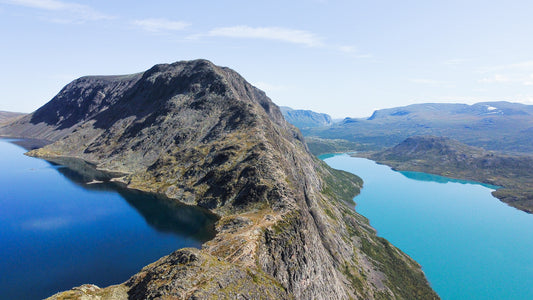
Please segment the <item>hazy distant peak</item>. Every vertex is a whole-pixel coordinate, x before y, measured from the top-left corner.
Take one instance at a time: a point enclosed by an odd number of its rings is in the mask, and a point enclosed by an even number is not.
[[[306,128],[320,127],[329,126],[333,124],[332,118],[328,114],[320,113],[315,112],[310,110],[297,109],[293,109],[289,107],[280,107],[282,113],[285,118],[288,122],[301,129]]]
[[[527,115],[533,113],[533,106],[515,103],[500,101],[498,102],[483,102],[470,105],[466,104],[450,103],[426,103],[416,104],[400,107],[376,110],[367,120],[373,120],[389,118],[402,118],[414,116],[421,118],[431,118],[434,116],[446,116],[469,115],[473,116],[494,115]]]

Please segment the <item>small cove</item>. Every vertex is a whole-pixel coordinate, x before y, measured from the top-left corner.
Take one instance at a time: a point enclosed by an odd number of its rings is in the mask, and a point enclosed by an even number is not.
[[[185,247],[197,247],[214,236],[215,216],[200,208],[178,204],[165,198],[126,189],[112,183],[101,183],[103,174],[91,172],[87,166],[70,161],[68,167],[23,155],[24,149],[0,138],[0,256],[0,269],[4,275],[0,279],[0,287],[3,299],[39,299],[84,283],[91,283],[101,286],[121,283],[137,272],[144,266],[178,249]]]
[[[354,198],[357,211],[369,219],[371,225],[378,230],[378,235],[385,238],[419,262],[432,286],[443,299],[533,299],[533,256],[531,252],[533,245],[533,216],[504,204],[490,194],[493,187],[471,182],[458,180],[416,172],[396,172],[387,167],[366,159],[351,157],[347,155],[326,155],[319,157],[334,168],[344,170],[358,175],[365,181],[360,195]]]

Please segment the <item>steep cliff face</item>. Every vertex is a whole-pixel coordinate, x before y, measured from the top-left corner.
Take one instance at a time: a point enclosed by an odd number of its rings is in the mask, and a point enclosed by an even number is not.
[[[114,179],[132,188],[163,194],[178,201],[205,207],[220,215],[216,237],[203,245],[202,250],[182,249],[146,267],[123,284],[106,288],[83,287],[53,296],[54,300],[72,297],[134,298],[222,298],[337,299],[360,298],[433,299],[438,298],[429,286],[418,264],[384,240],[377,237],[365,219],[353,210],[351,199],[363,184],[356,176],[330,168],[309,153],[299,131],[285,121],[278,107],[261,91],[252,86],[233,70],[216,66],[204,59],[156,66],[141,74],[126,76],[81,78],[70,84],[48,104],[29,116],[0,129],[3,134],[46,139],[54,142],[28,154],[45,158],[62,156],[75,157],[92,162],[100,169],[124,173],[122,177]]]

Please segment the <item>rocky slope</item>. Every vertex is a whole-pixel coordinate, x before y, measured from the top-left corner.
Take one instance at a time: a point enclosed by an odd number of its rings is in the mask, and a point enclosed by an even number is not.
[[[0,111],[0,126],[3,124],[5,124],[15,119],[24,115],[26,114],[22,113],[12,112],[4,111]]]
[[[310,154],[298,130],[286,122],[277,106],[261,91],[252,86],[234,71],[216,66],[204,60],[155,65],[146,72],[129,76],[85,77],[72,82],[47,104],[35,112],[0,129],[0,134],[45,139],[53,142],[28,154],[44,158],[75,157],[95,164],[99,169],[123,173],[115,180],[131,188],[162,194],[175,200],[208,208],[220,216],[215,238],[204,244],[202,249],[181,249],[146,267],[122,284],[101,289],[88,285],[54,295],[51,299],[205,299],[209,298],[256,299],[434,299],[439,298],[429,286],[418,264],[375,233],[365,218],[355,213],[351,200],[363,183],[356,176],[330,168]]]
[[[418,136],[409,138],[392,148],[369,156],[370,158],[399,170],[425,172],[460,179],[473,180],[503,187],[493,192],[494,196],[514,207],[529,212],[533,212],[533,156],[523,156],[507,155],[469,146],[448,138],[429,136]]]

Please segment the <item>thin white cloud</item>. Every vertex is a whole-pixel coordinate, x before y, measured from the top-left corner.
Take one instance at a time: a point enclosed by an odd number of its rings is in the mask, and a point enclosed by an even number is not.
[[[479,82],[484,83],[505,83],[513,81],[512,79],[505,75],[499,74],[494,74],[494,75],[480,79]]]
[[[273,40],[304,45],[310,47],[319,47],[324,45],[322,39],[313,33],[307,31],[280,27],[261,27],[239,26],[235,26],[231,27],[222,27],[216,28],[208,32],[208,36],[226,37],[235,38],[243,38],[258,39]]]
[[[528,86],[533,85],[533,60],[528,61],[524,61],[516,63],[494,66],[485,68],[479,71],[483,74],[491,74],[481,79],[477,82],[486,83],[497,84],[510,83],[519,84]]]
[[[526,104],[532,105],[533,103],[533,95],[526,95],[520,94],[514,97],[514,101]]]
[[[357,47],[351,46],[339,46],[338,49],[339,50],[342,52],[349,53],[355,53],[357,49],[355,48]]]
[[[509,75],[499,74],[495,74],[491,76],[480,79],[479,82],[492,84],[497,83],[497,84],[510,83],[520,84],[528,86],[533,85],[533,73],[528,73],[530,74],[517,74]]]
[[[51,10],[62,10],[67,8],[68,4],[59,1],[51,0],[5,0],[1,2],[4,3],[22,6],[34,8],[38,9]]]
[[[370,54],[366,54],[358,52],[358,48],[356,46],[348,45],[341,45],[339,46],[331,45],[327,47],[340,52],[341,52],[354,58],[361,59],[371,58],[374,56]]]
[[[460,65],[471,60],[467,59],[461,58],[452,58],[454,59],[449,59],[443,62],[443,64],[451,66],[455,66]]]
[[[450,83],[450,82],[438,80],[431,79],[425,78],[411,78],[407,80],[413,83],[425,85],[442,87],[449,88],[454,86]]]
[[[533,60],[531,61],[526,61],[500,66],[500,68],[505,69],[525,69],[529,70],[533,69]]]
[[[356,58],[361,58],[359,59],[366,58],[371,58],[375,57],[371,54],[357,54],[353,56]],[[375,60],[374,62],[376,62]]]
[[[529,74],[529,75],[523,78],[522,80],[522,84],[525,85],[529,85],[527,86],[533,85],[533,74]]]
[[[348,45],[326,43],[323,38],[311,32],[303,30],[272,26],[270,27],[253,27],[245,25],[239,26],[217,27],[205,33],[192,34],[184,38],[187,40],[198,41],[206,37],[220,37],[231,38],[256,39],[276,41],[307,46],[308,47],[325,49],[340,52],[353,58],[362,59],[373,58],[372,54],[358,52],[357,46]]]
[[[1,0],[2,3],[20,6],[52,12],[63,13],[63,15],[48,18],[49,21],[61,23],[66,23],[90,21],[106,20],[113,19],[114,17],[100,12],[87,5],[69,2],[66,2],[54,0]]]
[[[132,23],[137,26],[144,30],[152,32],[173,31],[178,31],[183,30],[192,24],[186,22],[180,21],[175,21],[164,19],[151,18],[151,19],[134,20]]]
[[[533,60],[529,60],[531,61],[525,61],[514,63],[498,65],[486,67],[481,69],[480,72],[482,73],[486,73],[500,71],[533,71]]]
[[[434,85],[436,84],[440,84],[444,83],[443,81],[433,80],[434,79],[418,78],[413,78],[408,80],[414,83],[425,84],[430,84]]]

